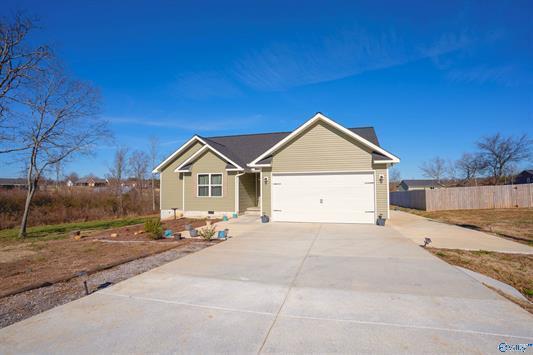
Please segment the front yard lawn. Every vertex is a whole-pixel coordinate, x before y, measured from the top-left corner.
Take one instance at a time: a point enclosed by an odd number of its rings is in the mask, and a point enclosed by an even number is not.
[[[0,232],[0,278],[2,282],[0,289],[0,297],[17,292],[67,280],[82,271],[91,273],[126,262],[162,252],[185,245],[192,241],[184,240],[165,239],[154,241],[145,233],[140,233],[145,228],[140,223],[148,218],[144,218],[115,220],[37,227],[30,229],[30,237],[23,239],[17,238],[14,230],[5,230]],[[175,232],[183,231],[188,223],[197,228],[205,225],[206,221],[202,219],[183,219],[163,221],[163,229],[170,229]],[[82,239],[68,238],[70,231],[81,230]],[[111,226],[116,228],[102,230]]]
[[[434,211],[424,211],[398,207],[393,207],[399,210],[411,213],[442,222],[493,233],[532,245],[533,245],[533,208],[497,209],[482,209],[460,210]]]
[[[433,254],[451,264],[459,266],[483,274],[512,286],[524,295],[528,300],[533,301],[533,255],[521,254],[513,254],[483,251],[470,251],[455,249],[426,248]],[[533,306],[529,304],[529,311],[533,314]]]

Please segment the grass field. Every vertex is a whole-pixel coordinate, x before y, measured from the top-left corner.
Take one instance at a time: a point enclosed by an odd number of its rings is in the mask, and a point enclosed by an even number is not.
[[[23,239],[18,238],[19,228],[16,228],[0,230],[0,245],[22,242],[42,241],[47,240],[60,239],[68,237],[69,233],[77,230],[88,231],[93,231],[109,229],[144,223],[147,220],[157,216],[144,216],[142,217],[130,217],[119,219],[98,220],[94,221],[69,223],[50,225],[32,227],[28,228],[28,236]]]
[[[449,211],[424,211],[399,207],[393,207],[399,210],[415,214],[438,221],[497,234],[498,235],[511,238],[528,244],[533,246],[533,208],[497,209],[447,210]]]
[[[514,254],[483,251],[470,251],[454,249],[449,249],[427,248],[430,252],[449,263],[455,265],[460,266],[485,275],[510,285],[515,288],[531,301],[533,301],[533,255],[521,254]],[[533,307],[530,303],[528,310],[533,313]]]

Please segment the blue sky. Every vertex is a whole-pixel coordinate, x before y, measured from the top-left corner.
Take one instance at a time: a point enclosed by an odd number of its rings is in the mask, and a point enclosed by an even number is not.
[[[475,141],[481,136],[500,132],[504,134],[533,134],[533,26],[530,18],[533,8],[532,1],[322,1],[242,1],[45,1],[3,0],[3,14],[22,9],[40,18],[42,30],[32,36],[33,41],[51,43],[62,60],[75,76],[90,81],[102,91],[103,116],[110,121],[117,142],[99,147],[95,156],[70,163],[64,170],[105,176],[116,145],[125,145],[133,149],[147,149],[149,135],[160,137],[162,157],[176,149],[193,134],[216,135],[292,130],[319,111],[348,127],[375,126],[383,147],[403,159],[398,166],[404,179],[420,177],[419,165],[437,155],[450,159],[458,158],[463,152],[475,150]],[[18,174],[18,167],[7,164],[0,173],[3,177]]]

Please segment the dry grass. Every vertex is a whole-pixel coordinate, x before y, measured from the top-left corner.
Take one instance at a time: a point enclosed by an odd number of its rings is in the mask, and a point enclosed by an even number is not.
[[[29,226],[36,226],[76,222],[84,222],[107,218],[116,218],[126,216],[135,216],[153,214],[150,191],[144,191],[142,197],[139,191],[133,190],[123,195],[123,210],[120,214],[118,201],[112,190],[103,188],[73,188],[56,191],[38,191],[33,199],[29,221]],[[9,190],[0,189],[0,230],[19,226],[23,212],[26,195],[26,191],[17,189]]]
[[[448,249],[426,248],[440,258],[451,264],[463,267],[490,277],[512,286],[515,288],[531,301],[533,301],[533,255],[521,254],[513,254],[483,251],[470,251],[454,249]]]
[[[438,211],[423,211],[398,207],[394,207],[400,210],[415,214],[438,221],[493,233],[532,245],[533,245],[533,208],[499,209],[458,210]]]
[[[190,243],[191,239],[178,241],[166,239],[155,241],[151,240],[145,233],[140,233],[143,229],[143,224],[135,224],[97,231],[93,230],[82,230],[81,235],[89,235],[79,240],[65,238],[65,234],[61,234],[61,239],[51,239],[45,235],[36,237],[31,241],[16,239],[9,239],[4,243],[0,243],[0,278],[2,282],[0,289],[0,295],[4,295],[15,291],[49,282],[53,283],[67,279],[80,271],[92,272],[139,258],[155,254]],[[206,224],[205,220],[181,219],[163,222],[163,228],[176,232],[184,230],[184,225],[190,223],[196,228]],[[111,237],[112,233],[116,233],[117,237]]]

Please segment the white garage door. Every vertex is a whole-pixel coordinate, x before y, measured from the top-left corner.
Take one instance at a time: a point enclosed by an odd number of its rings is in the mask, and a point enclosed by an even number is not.
[[[272,174],[272,221],[312,222],[335,223],[374,223],[374,210],[375,206],[374,189],[374,173],[306,173],[304,174]]]

